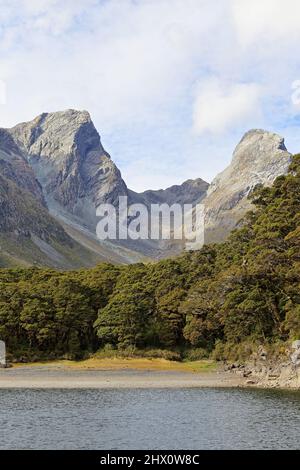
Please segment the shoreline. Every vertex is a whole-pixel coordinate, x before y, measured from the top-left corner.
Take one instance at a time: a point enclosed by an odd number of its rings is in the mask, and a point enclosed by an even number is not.
[[[0,389],[77,389],[150,388],[192,388],[215,387],[236,387],[243,386],[244,380],[236,375],[226,373],[210,361],[198,361],[186,364],[158,359],[113,359],[105,360],[101,359],[76,362],[70,361],[58,361],[50,363],[22,364],[17,364],[10,368],[0,370]]]
[[[61,360],[45,362],[14,364],[8,368],[0,369],[0,389],[41,389],[134,389],[163,388],[167,389],[178,388],[222,388],[271,389],[300,391],[299,382],[285,381],[274,381],[258,374],[247,373],[244,365],[236,370],[227,370],[220,364],[207,360],[188,362],[169,361],[164,359],[136,358],[91,358],[83,361],[73,361]]]
[[[98,389],[129,388],[133,389],[148,388],[201,388],[205,387],[222,388],[243,386],[243,380],[235,377],[212,372],[200,374],[194,374],[182,372],[160,372],[150,371],[146,372],[136,371],[95,371],[91,372],[85,371],[78,371],[70,373],[64,370],[62,374],[46,369],[35,374],[28,370],[26,374],[0,374],[0,389]]]

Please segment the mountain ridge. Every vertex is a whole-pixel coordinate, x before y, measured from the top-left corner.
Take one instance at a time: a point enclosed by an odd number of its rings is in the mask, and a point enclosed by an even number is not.
[[[274,133],[259,129],[253,129],[244,134],[234,151],[231,164],[215,177],[211,183],[204,201],[205,207],[205,243],[222,242],[237,225],[246,213],[252,206],[248,196],[257,185],[271,186],[277,176],[287,174],[292,157],[285,147],[284,138]]]
[[[213,180],[211,185],[200,178],[186,180],[180,185],[174,185],[166,189],[150,190],[138,193],[129,189],[122,177],[120,171],[102,145],[100,136],[88,112],[70,109],[51,113],[44,113],[30,121],[18,124],[10,129],[0,129],[0,175],[7,180],[9,185],[14,184],[23,191],[23,199],[29,201],[32,196],[38,205],[37,214],[44,210],[48,221],[50,239],[59,226],[67,244],[82,248],[82,265],[94,257],[95,264],[101,260],[123,263],[142,261],[148,258],[157,259],[177,254],[184,249],[184,241],[154,240],[98,241],[95,236],[97,222],[96,209],[99,204],[111,202],[117,209],[119,196],[128,196],[128,204],[141,203],[150,208],[151,204],[190,204],[194,205],[200,202],[205,205],[205,243],[223,241],[251,206],[247,196],[257,184],[270,185],[276,177],[287,172],[291,157],[284,144],[284,139],[276,134],[259,129],[252,129],[243,136],[234,152],[231,164]],[[27,217],[24,231],[33,234],[32,240],[38,235],[36,228],[33,232]],[[64,268],[63,260],[59,265]],[[47,240],[47,234],[41,238]],[[43,245],[39,242],[39,250]]]

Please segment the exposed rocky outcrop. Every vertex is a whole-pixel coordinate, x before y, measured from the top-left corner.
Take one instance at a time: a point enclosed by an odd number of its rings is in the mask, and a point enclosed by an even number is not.
[[[248,198],[249,194],[254,187],[259,184],[268,186],[272,184],[276,177],[287,172],[291,159],[291,155],[286,149],[283,138],[275,134],[262,130],[252,130],[246,133],[234,151],[232,162],[229,166],[212,181],[206,198],[204,202],[205,206],[205,243],[220,242],[224,240],[245,214],[251,207],[251,203]]]
[[[177,204],[183,208],[185,204],[194,206],[200,202],[205,198],[209,184],[200,178],[193,180],[187,180],[181,185],[174,185],[164,190],[150,190],[140,193],[129,191],[129,201],[133,203],[141,203],[148,207],[150,213],[152,204],[158,205],[162,205],[166,204],[171,207],[172,205]],[[174,240],[171,227],[171,232],[170,239],[154,240],[148,240],[131,245],[137,250],[141,249],[151,257],[162,258],[178,254],[186,248],[186,243],[183,237],[181,240]],[[169,231],[169,227],[162,227],[160,229]],[[183,233],[183,227],[181,227],[181,232]]]
[[[96,216],[96,207],[102,203],[112,203],[117,209],[119,196],[128,196],[128,204],[137,203],[143,203],[149,208],[151,204],[194,204],[203,198],[206,193],[209,184],[200,179],[189,180],[181,185],[173,186],[165,190],[149,191],[139,194],[129,190],[124,182],[118,169],[102,146],[100,138],[88,112],[84,111],[67,110],[62,112],[43,114],[30,122],[20,124],[9,130],[10,134],[25,156],[42,188],[44,197],[50,212],[63,224],[68,233],[73,234],[75,227],[81,229],[80,237],[85,236],[95,238],[96,226],[99,220]],[[127,249],[131,250],[121,255],[130,262],[140,260],[142,255],[146,255],[153,258],[158,258],[179,252],[183,249],[183,245],[156,240],[142,240],[134,241],[129,239],[124,241],[118,240],[114,243],[120,250]]]
[[[263,346],[259,347],[256,353],[252,354],[250,358],[247,362],[242,364],[236,363],[226,365],[225,369],[238,375],[245,378],[245,385],[270,388],[283,388],[300,389],[300,340],[295,341],[282,352],[276,356],[268,354],[267,350]]]
[[[14,182],[18,187],[31,193],[41,204],[45,206],[42,188],[34,174],[33,170],[26,160],[26,156],[17,145],[9,132],[4,129],[0,129],[0,174],[4,177]]]
[[[60,112],[42,114],[30,122],[19,124],[11,129],[0,129],[0,174],[2,187],[0,205],[0,232],[26,235],[33,241],[35,235],[35,245],[40,252],[44,248],[44,254],[51,257],[52,249],[43,245],[51,240],[65,243],[70,247],[74,242],[83,247],[84,257],[94,256],[94,263],[103,260],[124,263],[140,261],[146,257],[161,258],[178,253],[184,249],[184,241],[170,240],[118,240],[113,243],[100,241],[96,237],[96,226],[99,220],[96,214],[96,207],[102,203],[111,203],[117,208],[119,196],[128,196],[128,204],[143,203],[149,208],[151,204],[190,204],[205,203],[205,243],[223,241],[251,206],[248,195],[257,184],[270,185],[278,175],[286,173],[291,157],[285,147],[283,139],[275,134],[260,130],[254,130],[247,133],[236,148],[231,165],[213,180],[211,186],[200,178],[162,190],[150,190],[140,193],[129,190],[118,169],[101,144],[101,139],[87,111],[68,110]]]
[[[147,205],[152,204],[161,204],[166,203],[170,205],[174,204],[178,204],[182,205],[187,204],[195,204],[201,201],[206,195],[209,185],[210,184],[199,178],[192,180],[188,180],[180,185],[174,185],[164,190],[163,189],[157,190],[150,190],[140,193],[135,193],[130,190],[131,199],[135,201],[140,201]]]
[[[79,231],[66,229],[60,221],[55,217],[55,211],[49,210],[52,201],[63,208],[63,202],[67,200],[66,208],[72,215],[79,189],[84,183],[79,181],[79,187],[72,183],[72,178],[84,165],[80,160],[80,152],[75,151],[73,164],[64,153],[52,162],[53,155],[50,151],[41,163],[38,148],[48,147],[55,148],[60,147],[64,149],[77,144],[71,144],[72,140],[71,133],[76,134],[74,125],[68,133],[65,128],[66,141],[62,133],[60,142],[54,137],[57,133],[55,128],[49,127],[47,140],[37,143],[37,139],[42,135],[42,124],[46,119],[44,114],[31,123],[22,124],[10,130],[0,128],[0,266],[28,265],[29,264],[46,265],[59,268],[72,268],[82,266],[91,266],[101,261],[108,261],[122,263],[141,260],[139,256],[135,257],[127,250],[116,251],[114,247],[107,244],[100,245],[90,233],[86,235],[81,225]],[[94,145],[99,145],[99,139],[91,132],[86,133],[83,146]],[[89,184],[85,181],[86,186],[83,190],[92,192],[93,184]],[[79,137],[74,137],[74,142],[81,137],[78,129]],[[84,123],[84,116],[80,117],[79,121]],[[111,165],[109,157],[104,157]],[[83,169],[80,174],[85,174]],[[83,226],[86,221],[82,220]],[[66,176],[65,180],[62,175]]]
[[[13,246],[25,244],[35,246],[37,256],[33,255],[31,261],[36,261],[41,252],[37,246],[33,243],[33,236],[50,246],[56,242],[57,248],[72,249],[73,243],[61,226],[52,218],[47,209],[43,195],[42,189],[25,157],[23,153],[9,133],[5,129],[0,129],[0,235],[2,260],[4,252],[6,257],[13,257],[15,251]]]
[[[23,150],[36,176],[42,187],[50,211],[58,215],[69,215],[77,217],[81,223],[95,231],[96,221],[95,207],[104,202],[115,203],[119,195],[127,195],[127,188],[118,169],[104,150],[100,141],[100,137],[91,120],[89,113],[85,111],[68,110],[61,112],[43,114],[30,122],[18,125],[9,131],[17,143]]]

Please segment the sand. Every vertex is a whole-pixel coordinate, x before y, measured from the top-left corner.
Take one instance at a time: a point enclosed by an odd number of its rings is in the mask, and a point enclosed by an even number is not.
[[[237,387],[243,385],[243,379],[234,375],[223,372],[214,368],[197,366],[194,370],[181,370],[183,366],[178,363],[178,371],[174,363],[170,366],[174,368],[167,370],[167,365],[155,361],[142,366],[139,362],[136,366],[136,361],[132,361],[129,367],[127,361],[117,362],[112,365],[105,362],[101,369],[99,365],[92,367],[84,366],[80,363],[67,363],[61,360],[59,363],[24,365],[19,365],[6,369],[0,369],[0,388],[19,388],[42,389],[48,388],[65,389],[98,389],[121,388],[192,388],[199,387]]]

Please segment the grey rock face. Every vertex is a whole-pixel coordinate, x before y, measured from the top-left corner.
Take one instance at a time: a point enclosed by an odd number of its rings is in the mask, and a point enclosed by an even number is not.
[[[207,197],[204,201],[205,207],[205,243],[218,242],[223,241],[240,220],[251,207],[251,203],[247,198],[250,192],[256,185],[261,184],[268,186],[272,184],[277,176],[287,173],[289,165],[291,161],[291,155],[287,150],[284,144],[284,139],[278,135],[262,130],[252,130],[246,133],[234,151],[232,162],[227,168],[214,179],[208,191]]]
[[[186,180],[183,184],[179,185],[175,185],[168,188],[164,190],[148,190],[144,192],[139,194],[131,192],[133,199],[143,201],[146,205],[153,204],[159,204],[166,203],[170,205],[174,204],[178,204],[182,205],[187,204],[195,204],[203,199],[206,195],[209,185],[209,184],[200,178],[193,180]]]
[[[61,212],[74,215],[80,218],[83,224],[95,228],[96,221],[95,214],[95,207],[103,202],[114,203],[118,195],[127,195],[127,189],[119,171],[101,145],[100,137],[91,120],[89,113],[85,111],[68,110],[61,112],[43,114],[29,123],[20,124],[10,130],[11,134],[23,150],[27,157],[42,187],[49,208],[56,214]]]
[[[290,357],[291,359],[292,364],[299,366],[300,364],[300,340],[297,340],[293,342],[292,347],[293,352],[292,353]]]
[[[1,340],[0,341],[0,367],[5,367],[6,365],[6,349],[5,342]]]
[[[49,125],[49,139],[44,142],[45,146],[53,149],[59,147],[63,149],[57,160],[51,161],[54,156],[51,150],[46,154],[46,158],[41,162],[43,142],[37,143],[43,133],[42,127],[47,115],[42,115],[30,123],[21,124],[12,129],[0,129],[0,266],[5,267],[18,264],[31,265],[31,264],[69,269],[82,266],[90,266],[102,261],[124,263],[139,259],[128,250],[118,250],[108,245],[100,245],[95,238],[86,234],[83,228],[85,221],[84,217],[79,231],[74,227],[65,226],[56,216],[55,210],[48,211],[51,203],[62,211],[65,207],[72,215],[73,203],[76,209],[76,197],[81,183],[86,192],[90,190],[91,199],[94,195],[92,186],[84,178],[85,165],[79,158],[88,153],[88,148],[100,148],[98,134],[92,127],[83,125],[89,119],[85,116],[75,116],[75,125],[73,113],[58,113],[57,119],[61,122],[62,115],[70,114],[71,125],[59,130],[58,123]],[[66,149],[73,145],[78,149],[74,154],[74,165],[68,158]],[[79,183],[72,186],[72,176],[77,173],[83,176]],[[103,160],[108,159],[108,165],[113,165],[104,154]],[[59,131],[62,139],[58,142]],[[86,127],[90,128],[84,135]],[[81,146],[81,136],[84,142]],[[91,214],[95,215],[95,208]],[[78,123],[79,129],[75,130]]]
[[[271,185],[276,177],[287,172],[291,157],[285,147],[283,137],[261,130],[252,130],[245,135],[235,150],[232,161],[228,168],[216,177],[210,186],[200,178],[162,190],[150,190],[139,194],[129,190],[124,182],[118,169],[102,146],[100,138],[88,112],[69,110],[54,113],[44,113],[32,121],[20,124],[11,129],[0,129],[0,177],[4,178],[1,196],[4,202],[1,207],[4,215],[12,212],[13,208],[8,202],[4,185],[8,186],[11,195],[15,193],[15,187],[30,193],[40,205],[58,219],[68,233],[79,241],[95,248],[95,230],[98,219],[96,215],[96,207],[102,203],[111,203],[117,206],[119,196],[128,196],[128,203],[143,203],[148,207],[152,204],[190,204],[205,203],[205,243],[223,241],[244,215],[252,207],[247,197],[250,191],[258,184]],[[104,256],[109,260],[112,252],[116,253],[120,246],[130,250],[121,257],[127,260],[138,252],[155,258],[177,253],[182,250],[184,244],[171,241],[136,240],[118,242],[118,248],[110,246]],[[15,228],[21,218],[14,220],[10,217],[6,217],[10,223],[6,226]],[[36,229],[34,233],[44,240],[45,239]],[[49,226],[54,224],[49,219]]]
[[[19,148],[10,134],[6,129],[0,129],[0,174],[4,177],[15,182],[18,187],[29,192],[41,203],[45,206],[45,203],[41,186],[37,180],[33,171],[26,159],[26,157]]]
[[[111,203],[117,207],[119,196],[128,196],[128,204],[137,203],[143,203],[148,207],[153,203],[160,204],[164,203],[173,204],[194,204],[204,197],[209,184],[200,179],[186,181],[183,185],[177,185],[165,190],[149,191],[139,194],[129,190],[122,178],[120,172],[102,146],[99,135],[92,122],[89,113],[82,111],[69,110],[61,112],[43,114],[30,122],[19,124],[9,131],[14,140],[22,150],[34,172],[42,188],[49,211],[65,224],[76,224],[86,228],[94,235],[98,219],[96,215],[96,207],[102,203]],[[170,249],[173,253],[173,245],[150,240],[137,241],[127,240],[117,242],[118,244],[152,257],[168,256]],[[181,251],[182,247],[177,245],[176,250]]]
[[[0,129],[0,231],[5,233],[14,232],[24,235],[28,237],[33,232],[46,239],[51,235],[60,240],[68,239],[62,228],[52,220],[48,213],[43,195],[42,188],[36,178],[32,168],[28,163],[23,152],[18,146],[8,131],[4,129]]]
[[[152,204],[159,205],[166,204],[170,206],[178,204],[182,207],[186,204],[190,204],[195,205],[203,199],[206,195],[209,184],[200,178],[186,181],[181,185],[174,185],[164,190],[148,190],[141,193],[137,193],[129,190],[129,202],[143,204],[147,207],[150,213]],[[172,235],[170,240],[145,240],[133,243],[129,241],[129,246],[134,246],[136,250],[141,250],[149,256],[156,258],[163,258],[181,253],[185,248],[185,240],[173,240]],[[166,228],[169,232],[169,226],[167,227],[161,227],[163,232]]]

